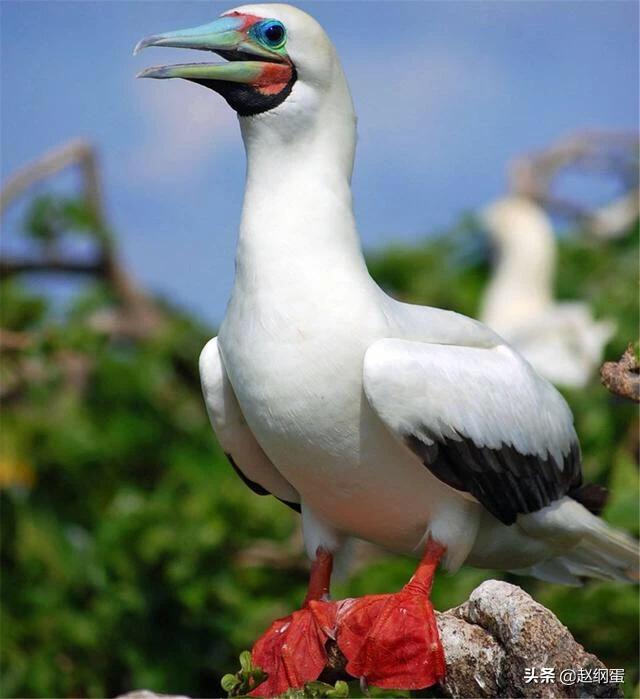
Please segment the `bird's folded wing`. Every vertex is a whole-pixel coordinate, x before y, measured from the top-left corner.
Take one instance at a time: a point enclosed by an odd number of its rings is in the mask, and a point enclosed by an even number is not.
[[[217,343],[217,338],[212,338],[201,352],[199,363],[201,380],[206,407],[212,426],[220,444],[232,465],[245,484],[258,494],[263,495],[272,494],[293,509],[300,511],[300,499],[298,493],[279,472],[262,449],[246,422],[224,367]]]
[[[369,403],[396,437],[415,453],[435,476],[455,489],[469,493],[497,518],[507,524],[513,523],[518,514],[536,512],[581,484],[580,453],[570,411],[562,396],[545,380],[538,376],[522,358],[506,345],[484,348],[435,344],[397,339],[384,339],[375,343],[367,350],[364,361],[364,389]]]

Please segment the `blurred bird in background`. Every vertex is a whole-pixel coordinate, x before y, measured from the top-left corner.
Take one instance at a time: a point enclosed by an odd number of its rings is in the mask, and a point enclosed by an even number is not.
[[[557,269],[557,243],[550,218],[541,206],[524,197],[510,196],[490,204],[481,214],[481,220],[497,253],[497,262],[483,298],[480,319],[516,347],[539,373],[556,385],[572,388],[579,388],[585,386],[601,363],[605,346],[616,330],[613,320],[595,320],[588,304],[581,301],[558,301],[554,299],[554,285],[556,274],[563,271]]]

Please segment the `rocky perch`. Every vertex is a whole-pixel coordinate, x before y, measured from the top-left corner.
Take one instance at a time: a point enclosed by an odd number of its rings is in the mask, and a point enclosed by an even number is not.
[[[622,684],[608,682],[609,674],[601,661],[582,647],[555,615],[516,586],[501,581],[489,580],[480,585],[462,605],[438,615],[438,623],[447,661],[447,677],[442,689],[445,697],[622,697]],[[542,667],[546,676],[554,679],[549,682],[541,681]],[[601,676],[605,681],[584,681]]]
[[[533,599],[519,587],[500,581],[488,580],[474,590],[467,601],[455,608],[436,615],[447,662],[447,680],[438,688],[429,690],[430,696],[470,698],[485,697],[537,697],[544,698],[575,697],[622,697],[622,687],[597,657],[586,652],[554,614]],[[344,659],[335,647],[329,649],[329,664],[322,679],[333,681],[344,677]],[[117,699],[188,699],[184,697],[170,697],[143,690],[123,695]]]

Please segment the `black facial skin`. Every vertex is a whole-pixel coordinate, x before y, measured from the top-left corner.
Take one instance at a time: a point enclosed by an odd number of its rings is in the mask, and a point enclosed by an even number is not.
[[[290,80],[280,92],[275,94],[265,95],[251,85],[224,81],[203,79],[191,81],[213,90],[221,95],[234,110],[241,116],[251,116],[269,111],[280,105],[289,95],[297,78],[295,67],[291,65],[292,71]]]

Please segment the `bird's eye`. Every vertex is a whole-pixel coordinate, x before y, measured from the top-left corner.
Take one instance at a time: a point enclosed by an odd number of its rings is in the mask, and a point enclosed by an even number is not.
[[[284,26],[281,22],[273,20],[268,20],[260,25],[259,30],[259,36],[265,45],[272,49],[279,49],[284,46],[286,39],[286,31]]]

